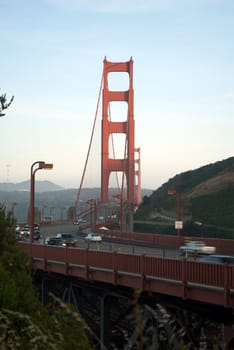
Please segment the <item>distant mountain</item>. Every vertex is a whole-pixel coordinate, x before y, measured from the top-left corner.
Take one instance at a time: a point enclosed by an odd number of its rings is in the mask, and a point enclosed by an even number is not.
[[[65,212],[70,206],[74,205],[77,198],[78,190],[77,188],[65,189],[48,181],[37,181],[35,185],[35,204],[40,210],[44,212],[44,215],[52,215],[55,220],[64,217],[65,219]],[[4,204],[8,210],[12,210],[14,207],[14,215],[18,222],[26,222],[27,220],[30,197],[30,181],[26,181],[16,184],[12,184],[8,183],[0,184],[0,204]],[[88,199],[100,199],[100,188],[83,188],[80,194],[80,202],[83,207]],[[153,190],[142,189],[142,196],[150,195]],[[110,197],[119,191],[115,188],[109,188],[109,195]]]
[[[9,192],[18,191],[30,191],[30,180],[18,183],[7,183],[9,182],[4,183],[0,183],[0,191],[5,191]],[[60,186],[53,183],[49,181],[36,181],[35,186],[35,191],[38,192],[44,192],[61,190],[64,188]]]
[[[181,219],[184,223],[184,234],[191,235],[193,230],[201,233],[208,232],[213,236],[222,232],[231,234],[228,236],[234,238],[234,156],[230,158],[207,165],[194,170],[178,174],[156,190],[149,196],[145,196],[135,215],[135,219],[146,221],[161,222],[165,226],[170,220],[173,226],[175,220],[178,220],[178,205],[180,208]],[[160,229],[158,225],[150,228],[155,232]],[[167,194],[169,190],[174,190],[174,195]],[[185,223],[190,223],[189,230]],[[168,227],[164,230],[168,232]]]
[[[44,192],[52,192],[57,191],[72,192],[70,191],[77,193],[78,189],[70,188],[72,189],[64,189],[64,187],[60,186],[49,181],[39,181],[37,180],[35,184],[35,192],[41,193]],[[30,191],[30,182],[29,180],[18,183],[11,183],[7,182],[3,183],[0,183],[0,191],[3,192],[12,192],[19,191],[26,192]],[[92,198],[100,198],[100,188],[86,188],[82,191],[86,193],[85,197]],[[149,195],[154,191],[150,189],[142,189],[142,196]],[[118,192],[118,190],[114,188],[110,188],[110,195],[114,194]]]

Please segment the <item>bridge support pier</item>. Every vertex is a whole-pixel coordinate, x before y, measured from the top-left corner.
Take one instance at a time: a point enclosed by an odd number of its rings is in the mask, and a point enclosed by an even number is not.
[[[107,295],[105,295],[101,297],[101,311],[100,309],[101,315],[101,320],[100,335],[101,345],[100,350],[104,350],[108,344],[109,338],[109,330],[110,318],[109,318],[111,306],[111,297]]]
[[[42,279],[41,286],[41,301],[42,305],[46,305],[48,302],[48,279],[43,277]]]
[[[62,297],[62,301],[66,301],[70,304],[72,304],[74,305],[77,312],[79,312],[78,301],[79,303],[79,292],[78,290],[74,290],[73,286],[70,282],[69,284],[65,289]]]
[[[133,232],[134,230],[134,222],[133,217],[134,215],[130,207],[128,206],[126,206],[123,211],[122,226],[122,228],[121,226],[123,232]]]
[[[234,348],[234,330],[233,326],[228,325],[224,325],[224,336],[225,346],[225,350],[233,350]]]
[[[145,350],[153,348],[156,344],[160,344],[167,348],[171,346],[176,350],[181,348],[181,344],[188,345],[188,339],[192,339],[197,348],[202,344],[212,349],[217,345],[221,345],[223,350],[234,350],[233,312],[219,307],[215,309],[210,305],[183,301],[179,299],[161,295],[135,292],[129,289],[96,282],[82,279],[74,279],[68,276],[59,276],[58,274],[44,273],[40,271],[33,277],[40,293],[42,303],[46,305],[50,298],[50,293],[63,301],[74,305],[77,311],[84,319],[92,332],[89,333],[90,339],[96,349],[129,349],[136,348],[141,343]]]

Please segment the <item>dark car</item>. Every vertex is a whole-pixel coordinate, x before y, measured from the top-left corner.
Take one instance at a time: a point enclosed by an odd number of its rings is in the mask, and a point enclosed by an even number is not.
[[[74,236],[70,233],[57,233],[56,237],[61,239],[65,242],[67,246],[71,246],[73,247],[77,246],[77,241]]]
[[[46,245],[55,246],[61,246],[65,247],[66,245],[66,243],[61,238],[55,237],[48,237],[45,239],[45,243]]]
[[[35,223],[34,226],[34,230],[35,230],[39,231],[40,227],[39,224]]]
[[[229,263],[230,264],[234,264],[234,256],[224,255],[208,255],[210,256],[206,256],[199,259],[200,262],[214,263],[219,264]]]
[[[33,238],[35,240],[39,240],[41,237],[40,231],[39,230],[35,230],[37,231],[34,231]]]

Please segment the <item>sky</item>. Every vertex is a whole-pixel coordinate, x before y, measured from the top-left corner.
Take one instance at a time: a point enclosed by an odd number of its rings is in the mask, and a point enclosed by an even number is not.
[[[100,171],[101,133],[99,127],[101,120],[101,109],[98,102],[104,59],[114,62],[127,62],[131,56],[134,62],[133,69],[135,134],[135,146],[141,149],[141,187],[155,190],[177,174],[228,158],[233,156],[234,106],[234,0],[19,0],[0,0],[0,37],[1,41],[0,58],[1,67],[0,84],[0,94],[6,93],[9,100],[14,95],[14,101],[0,120],[0,182],[20,182],[30,179],[30,165],[37,160],[53,163],[54,167],[51,171],[40,170],[37,174],[37,181],[47,180],[66,188],[79,188],[87,154],[95,115],[98,106],[97,125],[84,182],[84,187],[100,187]],[[115,82],[121,86],[122,81],[120,75]]]

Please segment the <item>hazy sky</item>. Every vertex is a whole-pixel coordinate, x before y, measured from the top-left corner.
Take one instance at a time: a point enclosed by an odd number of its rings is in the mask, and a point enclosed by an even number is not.
[[[30,165],[38,159],[55,164],[52,171],[41,171],[37,173],[37,180],[48,180],[67,188],[79,187],[96,109],[102,73],[104,57],[113,62],[129,61],[131,55],[134,61],[135,121],[135,143],[141,150],[142,187],[156,189],[176,174],[233,156],[234,110],[234,0],[229,0],[0,0],[0,33],[1,43],[0,56],[1,68],[0,93],[7,93],[7,97],[15,96],[14,102],[0,121],[0,182],[20,182],[30,178]],[[85,186],[100,186],[100,169],[94,164],[86,178]],[[100,132],[95,137],[96,144],[92,153],[93,159],[100,156]],[[101,112],[96,123],[100,124]]]

